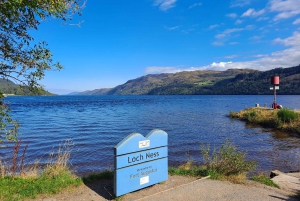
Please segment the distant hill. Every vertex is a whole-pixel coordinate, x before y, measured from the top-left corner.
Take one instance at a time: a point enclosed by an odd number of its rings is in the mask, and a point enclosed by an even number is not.
[[[66,95],[106,95],[109,90],[110,92],[111,88],[100,88],[102,89],[89,90],[82,92],[73,92]]]
[[[7,79],[0,78],[0,91],[2,94],[17,95],[27,95],[25,96],[38,95],[36,94],[35,94],[28,89],[28,87],[23,87],[23,89],[18,85],[17,85],[13,82]],[[43,90],[40,95],[55,95],[47,91]]]
[[[242,73],[245,74],[256,72],[255,70],[247,69],[231,69],[224,71],[185,71],[177,73],[152,74],[141,77],[128,81],[124,84],[118,86],[109,91],[107,94],[112,95],[136,95],[147,94],[151,95],[160,94],[198,94],[197,91],[202,88],[208,87],[212,87],[220,81],[233,78],[237,75]]]
[[[90,91],[82,92],[79,94],[86,95],[176,95],[201,94],[205,95],[212,94],[228,95],[241,94],[271,94],[274,92],[270,90],[270,78],[276,75],[280,77],[280,88],[277,92],[277,94],[300,94],[300,65],[288,68],[278,68],[267,71],[261,71],[249,69],[229,69],[225,71],[185,71],[177,73],[151,74],[130,80],[123,84],[111,89],[98,89]]]
[[[85,91],[80,93],[82,95],[106,95],[109,90],[110,92],[111,88],[100,88],[102,89],[97,89],[89,91]]]

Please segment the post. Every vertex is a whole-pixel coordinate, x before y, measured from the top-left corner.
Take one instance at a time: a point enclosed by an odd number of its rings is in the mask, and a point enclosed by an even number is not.
[[[273,85],[274,95],[273,109],[276,109],[276,85],[279,85],[279,76],[275,76],[271,77],[271,84]],[[279,90],[279,87],[278,88]]]
[[[276,109],[276,87],[274,83],[274,98],[273,109]]]

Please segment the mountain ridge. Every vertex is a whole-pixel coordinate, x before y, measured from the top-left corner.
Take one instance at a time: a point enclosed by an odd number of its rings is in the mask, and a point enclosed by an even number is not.
[[[185,71],[174,73],[150,74],[129,80],[125,83],[117,86],[111,89],[107,88],[103,89],[97,89],[89,91],[81,92],[82,95],[197,95],[204,94],[202,95],[216,94],[224,95],[226,94],[230,95],[239,94],[270,94],[274,93],[268,88],[271,86],[270,82],[270,78],[276,75],[280,77],[280,89],[277,94],[300,94],[300,65],[288,68],[277,68],[267,71],[261,71],[250,69],[229,69],[225,71],[202,70],[194,71]]]

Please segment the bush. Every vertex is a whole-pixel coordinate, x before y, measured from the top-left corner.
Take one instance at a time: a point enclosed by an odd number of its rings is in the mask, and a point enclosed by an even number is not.
[[[256,161],[249,161],[245,160],[246,152],[242,152],[237,150],[237,149],[232,143],[227,140],[225,143],[223,143],[219,149],[214,148],[212,152],[211,152],[209,143],[206,145],[202,143],[200,147],[200,151],[203,157],[204,161],[206,167],[209,172],[214,172],[220,175],[228,176],[241,174],[251,170],[254,170],[255,168]]]
[[[277,114],[279,119],[280,119],[284,122],[290,122],[298,119],[299,118],[299,114],[287,108],[285,108],[280,110],[279,110]]]

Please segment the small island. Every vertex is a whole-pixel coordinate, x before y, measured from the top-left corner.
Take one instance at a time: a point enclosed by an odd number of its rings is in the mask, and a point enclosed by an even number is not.
[[[300,111],[297,111],[286,108],[280,109],[276,109],[261,107],[252,107],[238,112],[230,111],[229,117],[238,119],[253,123],[254,124],[260,125],[264,127],[268,127],[273,128],[284,131],[296,133],[296,134],[300,135]]]

